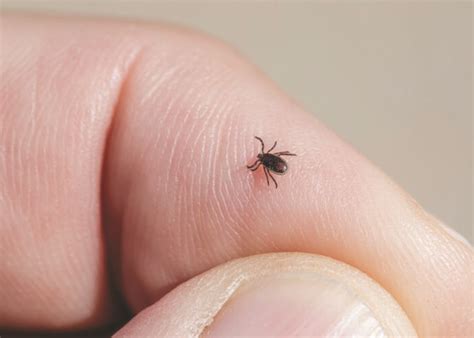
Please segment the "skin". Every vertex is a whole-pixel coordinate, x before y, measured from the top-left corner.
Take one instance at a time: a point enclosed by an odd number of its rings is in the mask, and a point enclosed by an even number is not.
[[[420,336],[468,336],[472,331],[473,247],[451,235],[439,221],[424,211],[419,205],[373,165],[285,95],[278,88],[228,46],[197,33],[166,26],[97,20],[7,15],[1,19],[2,44],[0,94],[0,283],[0,327],[6,330],[72,331],[99,328],[116,323],[121,326],[148,306],[156,304],[177,285],[227,261],[256,254],[275,252],[303,252],[327,256],[363,272],[389,293],[401,307]],[[250,172],[246,167],[259,151],[253,135],[259,135],[297,153],[287,174],[279,180],[278,190],[268,188],[263,171]],[[164,313],[175,313],[184,303],[167,301],[157,308],[169,307]],[[150,321],[136,322],[145,333]],[[167,322],[162,316],[153,325]],[[167,297],[179,297],[179,289]]]

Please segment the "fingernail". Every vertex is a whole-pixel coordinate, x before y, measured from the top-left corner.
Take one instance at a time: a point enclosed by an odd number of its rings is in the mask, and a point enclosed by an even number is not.
[[[315,277],[306,273],[302,273],[298,275],[284,275],[271,278],[267,277],[256,282],[252,282],[239,288],[216,316],[203,337],[248,336],[316,336],[320,337],[331,336],[358,336],[385,337],[384,330],[369,308],[357,294],[334,280],[330,279],[325,276]]]

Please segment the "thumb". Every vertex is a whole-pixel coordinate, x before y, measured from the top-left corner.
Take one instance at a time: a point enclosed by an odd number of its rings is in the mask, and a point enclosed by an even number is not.
[[[405,313],[390,295],[374,281],[359,271],[338,261],[322,256],[297,253],[281,253],[256,256],[239,259],[220,266],[190,280],[175,289],[155,304],[144,310],[115,335],[116,337],[131,336],[199,336],[212,337],[235,336],[402,336],[417,336]]]

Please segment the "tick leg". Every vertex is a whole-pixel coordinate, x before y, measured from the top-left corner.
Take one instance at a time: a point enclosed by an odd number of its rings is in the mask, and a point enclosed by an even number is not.
[[[278,185],[276,181],[273,176],[272,176],[270,171],[268,171],[268,174],[275,184],[275,188],[278,188]]]
[[[275,142],[271,148],[266,152],[269,153],[276,147],[277,143],[277,141],[275,141]]]
[[[254,168],[249,170],[254,171],[255,171],[259,168],[262,163],[261,162]]]
[[[295,154],[291,153],[287,151],[284,151],[280,152],[274,153],[274,155],[281,156],[298,156]]]
[[[267,173],[268,170],[265,166],[264,171],[266,177],[267,183],[268,186],[269,184],[269,180],[268,176],[270,173],[269,172]]]
[[[256,164],[260,162],[260,159],[257,159],[256,162],[249,166],[246,167],[249,169],[250,169],[256,165]]]
[[[255,136],[256,139],[259,140],[262,146],[262,151],[260,152],[264,153],[264,144],[263,140],[259,137]]]

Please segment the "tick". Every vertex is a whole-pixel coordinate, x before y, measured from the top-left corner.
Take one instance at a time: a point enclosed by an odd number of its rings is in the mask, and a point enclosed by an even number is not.
[[[265,146],[263,140],[255,135],[256,139],[260,141],[262,149],[261,148],[261,153],[257,154],[257,158],[256,162],[249,166],[246,167],[252,171],[257,170],[262,164],[268,185],[270,185],[269,180],[269,175],[275,184],[275,188],[278,188],[278,185],[275,179],[272,175],[272,172],[278,175],[283,175],[287,172],[288,168],[288,164],[286,162],[281,156],[298,156],[294,154],[287,151],[272,153],[270,152],[277,146],[277,140],[273,145],[266,153],[264,149]]]

